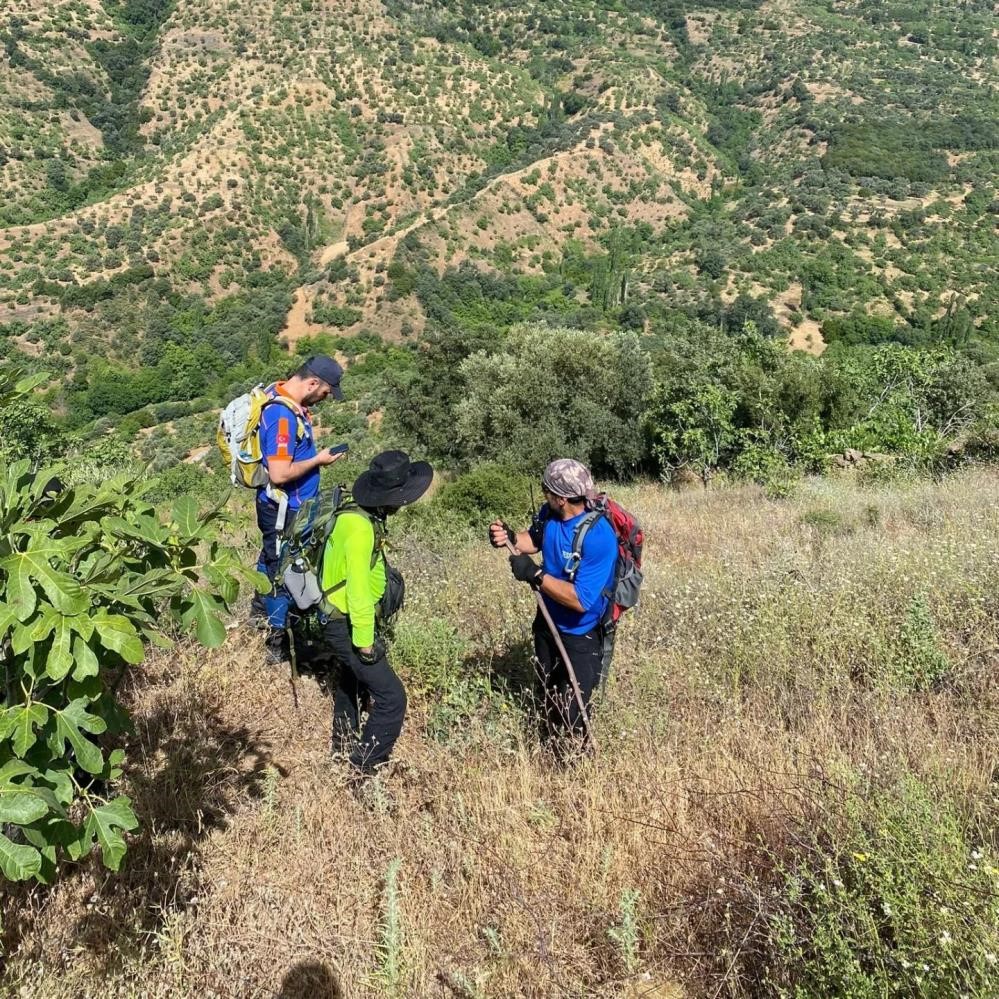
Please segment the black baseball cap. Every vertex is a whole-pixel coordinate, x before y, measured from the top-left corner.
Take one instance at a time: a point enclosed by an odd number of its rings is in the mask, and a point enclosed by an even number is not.
[[[330,385],[332,397],[341,402],[344,398],[340,384],[344,372],[340,364],[330,357],[323,355],[317,355],[307,360],[304,365],[311,374]]]

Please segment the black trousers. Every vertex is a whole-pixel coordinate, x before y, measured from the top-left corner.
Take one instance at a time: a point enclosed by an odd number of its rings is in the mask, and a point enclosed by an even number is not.
[[[339,673],[333,701],[333,750],[348,752],[351,765],[366,772],[388,759],[401,732],[406,711],[407,701],[404,685],[392,669],[383,650],[373,664],[362,664],[352,643],[348,618],[336,616],[329,619],[324,628],[325,643],[339,665]],[[369,712],[364,727],[360,731],[360,716],[363,709]]]
[[[535,618],[532,629],[536,656],[539,664],[538,676],[546,733],[550,738],[570,734],[585,734],[585,729],[577,700],[566,668],[547,623],[539,613]],[[585,706],[589,712],[592,695],[600,683],[606,653],[607,669],[612,648],[605,646],[604,628],[598,627],[582,635],[559,633],[575,672]]]

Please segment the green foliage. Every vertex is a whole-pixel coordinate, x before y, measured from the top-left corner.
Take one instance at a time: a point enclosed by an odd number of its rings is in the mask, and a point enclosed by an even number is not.
[[[603,256],[592,262],[573,253],[573,262],[564,261],[561,271],[539,276],[519,276],[497,275],[481,270],[468,262],[438,278],[432,267],[421,260],[413,278],[413,286],[423,308],[430,320],[449,330],[459,329],[476,336],[494,338],[521,322],[544,319],[571,320],[576,326],[582,309],[571,293],[574,281],[587,290],[592,299],[603,298],[606,290],[608,306],[616,306],[620,298],[611,291],[611,273]],[[618,270],[612,273],[618,283],[622,275]]]
[[[625,974],[633,975],[637,972],[639,965],[639,953],[640,935],[638,919],[638,909],[641,899],[641,893],[636,889],[624,889],[621,894],[619,907],[620,913],[620,921],[608,929],[608,937],[618,945]]]
[[[484,462],[450,482],[445,483],[432,499],[431,505],[445,522],[476,528],[484,527],[498,518],[518,523],[529,512],[532,480],[529,476],[506,465],[490,462]]]
[[[767,993],[790,999],[822,995],[901,998],[991,994],[995,981],[999,936],[993,910],[999,861],[985,828],[954,809],[946,796],[910,777],[883,787],[857,777],[830,787],[822,815],[801,831],[796,860],[779,862],[784,880],[773,895],[777,907],[767,918],[772,949],[767,972]]]
[[[801,523],[813,529],[821,536],[836,536],[851,533],[853,526],[839,511],[826,507],[806,511],[801,517]]]
[[[925,596],[918,593],[910,603],[904,620],[893,643],[887,665],[888,676],[883,678],[894,687],[916,690],[932,689],[951,673],[951,664],[941,644],[941,639]]]
[[[978,109],[972,109],[970,115],[963,108],[963,113],[950,120],[937,119],[919,120],[885,120],[844,123],[833,129],[828,150],[823,159],[826,169],[839,169],[855,177],[906,178],[913,181],[933,184],[947,179],[948,165],[943,151],[949,149],[990,149],[999,145],[999,131],[994,120],[979,116]]]
[[[706,384],[695,387],[678,397],[667,396],[662,388],[653,396],[651,419],[655,427],[653,448],[655,456],[663,469],[672,474],[682,468],[690,468],[705,478],[722,464],[723,458],[731,451],[736,439],[736,430],[732,422],[738,401],[734,393],[717,384]]]
[[[55,495],[42,493],[57,468],[32,473],[27,459],[8,464],[0,484],[0,571],[5,579],[0,624],[3,646],[3,699],[0,717],[0,870],[7,879],[51,881],[61,861],[77,861],[97,848],[106,867],[118,870],[127,846],[123,835],[138,825],[129,800],[115,791],[124,754],[110,747],[107,740],[127,730],[128,720],[113,695],[124,669],[142,662],[147,644],[171,645],[163,629],[168,621],[193,632],[200,643],[217,647],[226,636],[220,615],[238,596],[238,577],[257,579],[216,537],[217,510],[199,515],[195,501],[182,497],[163,521],[143,499],[137,478],[123,475],[94,486],[67,487]],[[9,383],[5,385],[8,400],[16,400],[21,393]]]
[[[602,336],[582,331],[527,324],[512,331],[502,354],[479,352],[463,361],[460,372],[465,392],[455,408],[458,438],[467,461],[494,460],[540,469],[555,456],[577,457],[598,472],[627,473],[634,470],[643,457],[641,419],[651,380],[650,362],[636,335],[624,333]]]
[[[312,308],[312,322],[322,325],[327,325],[342,328],[353,325],[361,319],[362,314],[359,310],[348,307],[315,303]]]
[[[144,498],[155,505],[171,502],[182,497],[190,497],[200,504],[216,504],[223,500],[229,490],[229,483],[224,476],[208,471],[202,464],[181,462],[173,465],[156,475],[148,488],[144,493]]]
[[[916,123],[897,124],[881,121],[876,123],[865,123],[841,126],[833,132],[828,150],[824,158],[824,165],[829,169],[839,169],[855,177],[903,177],[913,181],[933,183],[947,176],[946,156],[928,145],[926,134]]]
[[[395,627],[392,643],[392,657],[406,673],[408,682],[417,693],[425,697],[429,706],[426,724],[429,736],[444,744],[458,747],[475,738],[476,729],[485,726],[490,733],[504,741],[509,741],[516,716],[511,713],[508,678],[499,677],[483,662],[476,657],[468,640],[459,634],[451,623],[439,617],[403,613]]]
[[[865,344],[875,345],[895,341],[901,339],[901,327],[890,318],[883,316],[872,316],[865,313],[855,313],[847,316],[834,316],[824,322],[821,328],[823,339],[828,343],[838,342],[852,345]]]
[[[942,460],[949,442],[959,438],[978,420],[989,417],[991,392],[982,373],[967,357],[949,349],[917,350],[896,345],[829,350],[819,359],[786,350],[781,344],[763,339],[750,323],[743,334],[731,338],[700,328],[700,335],[687,332],[669,339],[656,360],[657,382],[648,402],[647,423],[653,455],[667,477],[689,468],[706,479],[719,469],[730,468],[741,475],[781,490],[792,470],[821,471],[830,455],[850,448],[899,456],[912,466],[930,468]]]
[[[418,354],[415,366],[411,371],[397,372],[388,379],[389,394],[386,402],[387,420],[411,441],[415,450],[435,459],[457,464],[464,458],[454,431],[454,410],[465,394],[464,382],[460,375],[460,364],[475,351],[492,349],[502,345],[503,340],[479,331],[461,331],[451,326],[443,326],[429,332]]]
[[[29,458],[36,462],[45,462],[59,454],[66,445],[66,436],[64,431],[54,423],[50,409],[31,395],[23,395],[18,393],[16,397],[0,404],[0,459],[7,463],[22,458]],[[42,376],[35,381],[46,381]]]

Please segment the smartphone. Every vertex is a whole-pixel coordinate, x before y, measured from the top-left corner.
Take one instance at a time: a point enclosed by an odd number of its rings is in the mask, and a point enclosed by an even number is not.
[[[342,443],[331,447],[328,450],[331,455],[345,454],[349,449],[349,445],[346,443]]]

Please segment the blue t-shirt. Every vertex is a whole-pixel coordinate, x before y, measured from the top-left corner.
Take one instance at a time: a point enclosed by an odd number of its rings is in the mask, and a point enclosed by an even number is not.
[[[558,629],[569,634],[586,634],[599,624],[607,608],[608,598],[603,594],[611,584],[618,556],[618,543],[613,527],[602,515],[590,528],[583,541],[581,558],[574,582],[577,597],[584,610],[582,614],[544,596],[545,602]],[[572,543],[577,527],[587,513],[583,513],[567,521],[552,519],[546,520],[541,548],[543,570],[549,575],[557,579],[568,581],[572,560]]]
[[[264,407],[261,416],[259,432],[264,466],[268,467],[272,459],[298,461],[314,457],[317,453],[315,444],[312,424],[307,411],[303,410],[301,422],[297,418],[291,407],[282,403],[271,403]],[[304,502],[318,494],[320,482],[320,469],[318,466],[301,477],[280,487],[288,496],[288,509],[293,511],[299,509]],[[258,502],[272,502],[261,488],[258,492]],[[296,436],[300,422],[305,429],[300,439]],[[267,390],[272,396],[277,394],[278,385]]]

